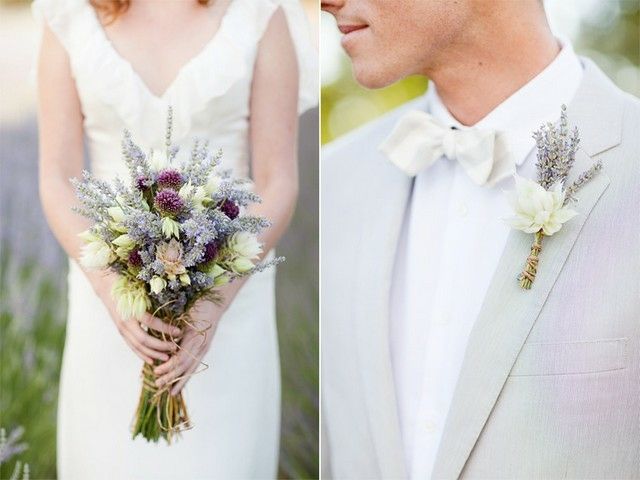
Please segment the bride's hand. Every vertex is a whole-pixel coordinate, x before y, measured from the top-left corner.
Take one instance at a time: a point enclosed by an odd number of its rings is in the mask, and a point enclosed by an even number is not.
[[[169,337],[178,338],[182,333],[180,329],[169,325],[160,319],[148,313],[139,319],[123,319],[117,310],[116,303],[110,292],[113,279],[100,280],[96,290],[106,307],[118,331],[130,348],[146,363],[153,365],[155,360],[166,361],[170,358],[168,352],[173,353],[177,348],[176,343],[169,339],[163,340],[153,337],[144,329],[143,325],[154,330],[165,334]]]
[[[193,326],[187,326],[178,351],[169,360],[155,368],[154,372],[158,378],[155,383],[159,387],[176,382],[171,389],[171,394],[176,395],[180,392],[192,374],[198,367],[209,348],[218,324],[223,312],[223,308],[209,301],[201,301],[190,310],[190,321]],[[204,333],[203,331],[210,326]]]

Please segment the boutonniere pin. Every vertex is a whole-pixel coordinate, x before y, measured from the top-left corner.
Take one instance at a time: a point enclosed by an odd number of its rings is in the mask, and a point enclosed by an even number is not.
[[[568,206],[569,202],[575,201],[575,193],[601,170],[603,164],[599,160],[582,174],[569,186],[565,185],[566,179],[574,163],[576,153],[580,140],[577,127],[569,134],[566,110],[566,106],[562,104],[559,128],[549,122],[533,133],[537,150],[537,182],[515,175],[516,187],[515,191],[507,192],[507,198],[514,211],[514,215],[504,220],[512,227],[535,236],[524,269],[517,279],[523,289],[530,289],[536,277],[539,256],[542,248],[543,239],[554,234],[560,230],[563,224],[579,213]]]

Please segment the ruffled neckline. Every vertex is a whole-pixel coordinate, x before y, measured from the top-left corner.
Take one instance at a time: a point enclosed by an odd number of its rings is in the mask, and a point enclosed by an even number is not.
[[[203,48],[181,67],[172,82],[160,96],[153,93],[128,60],[120,55],[106,33],[95,10],[87,0],[33,0],[32,9],[37,21],[46,21],[68,51],[74,77],[82,80],[77,85],[92,89],[92,93],[112,109],[141,144],[148,148],[162,148],[168,105],[173,106],[173,140],[179,144],[189,135],[193,119],[206,108],[214,98],[223,96],[242,79],[251,77],[251,55],[264,32],[271,15],[278,6],[282,6],[286,14],[297,55],[300,73],[299,114],[317,104],[317,55],[308,38],[307,23],[301,6],[294,0],[232,0],[223,14],[218,30]]]
[[[232,33],[240,31],[243,14],[244,2],[232,0],[224,12],[217,31],[201,50],[183,65],[163,94],[159,96],[153,93],[128,60],[119,53],[107,35],[93,7],[87,1],[83,2],[83,21],[77,23],[80,29],[79,38],[86,42],[79,60],[83,71],[91,75],[90,81],[105,102],[114,108],[135,137],[149,148],[161,148],[163,144],[167,110],[170,104],[173,108],[173,140],[178,143],[189,134],[193,117],[206,108],[209,101],[226,93],[236,82],[247,74],[247,69],[244,50]]]
[[[230,22],[230,18],[233,14],[233,8],[239,4],[231,0],[223,13],[216,31],[212,37],[205,43],[201,49],[179,68],[173,79],[161,95],[154,94],[149,87],[136,70],[131,62],[120,54],[111,40],[108,36],[94,8],[89,5],[89,7],[95,28],[100,33],[106,47],[106,51],[122,63],[124,68],[130,71],[140,85],[141,89],[145,91],[149,97],[157,101],[167,101],[173,90],[177,88],[182,79],[193,66],[202,62],[202,58],[210,57],[211,51],[215,48],[218,37],[224,35]]]

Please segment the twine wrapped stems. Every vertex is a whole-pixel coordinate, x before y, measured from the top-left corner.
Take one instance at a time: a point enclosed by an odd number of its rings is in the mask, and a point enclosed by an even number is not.
[[[162,437],[170,445],[174,436],[192,427],[187,411],[182,392],[174,396],[170,394],[171,383],[164,385],[160,388],[155,383],[157,378],[153,368],[161,363],[156,360],[153,365],[145,363],[142,370],[142,388],[133,426],[133,438],[142,435],[146,440],[156,442]],[[159,339],[166,339],[166,335],[149,328],[148,333]]]
[[[533,243],[523,271],[519,276],[518,279],[522,288],[527,290],[531,288],[536,276],[539,257],[540,252],[542,248],[542,242],[544,235],[543,231],[539,230],[535,234]]]

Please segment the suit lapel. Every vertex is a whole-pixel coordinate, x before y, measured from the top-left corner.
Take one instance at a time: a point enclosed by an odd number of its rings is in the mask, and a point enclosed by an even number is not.
[[[462,471],[495,404],[513,365],[561,270],[589,214],[609,184],[606,168],[578,192],[578,201],[573,207],[581,214],[565,224],[559,232],[544,240],[536,279],[531,290],[523,290],[516,279],[529,253],[533,236],[517,231],[511,232],[470,336],[463,364],[447,419],[433,473],[433,478],[458,478]],[[578,150],[574,166],[568,180],[570,182],[593,164],[594,160],[586,152],[593,155],[613,146],[620,141],[620,133],[614,126],[619,125],[620,109],[615,108],[616,101],[606,94],[608,87],[593,64],[587,61],[584,79],[568,112],[569,123],[578,125],[585,150]],[[593,110],[605,114],[610,118],[598,117],[598,122],[593,121]],[[613,125],[608,133],[597,129],[600,125]],[[600,103],[603,109],[598,111]]]
[[[365,196],[359,200],[363,208],[360,219],[362,226],[355,268],[356,273],[354,289],[354,319],[356,327],[356,345],[368,419],[370,435],[374,444],[378,466],[381,478],[406,478],[398,417],[388,338],[389,298],[394,260],[400,232],[412,186],[414,181],[385,160],[372,162],[372,172],[367,176],[370,180]]]

